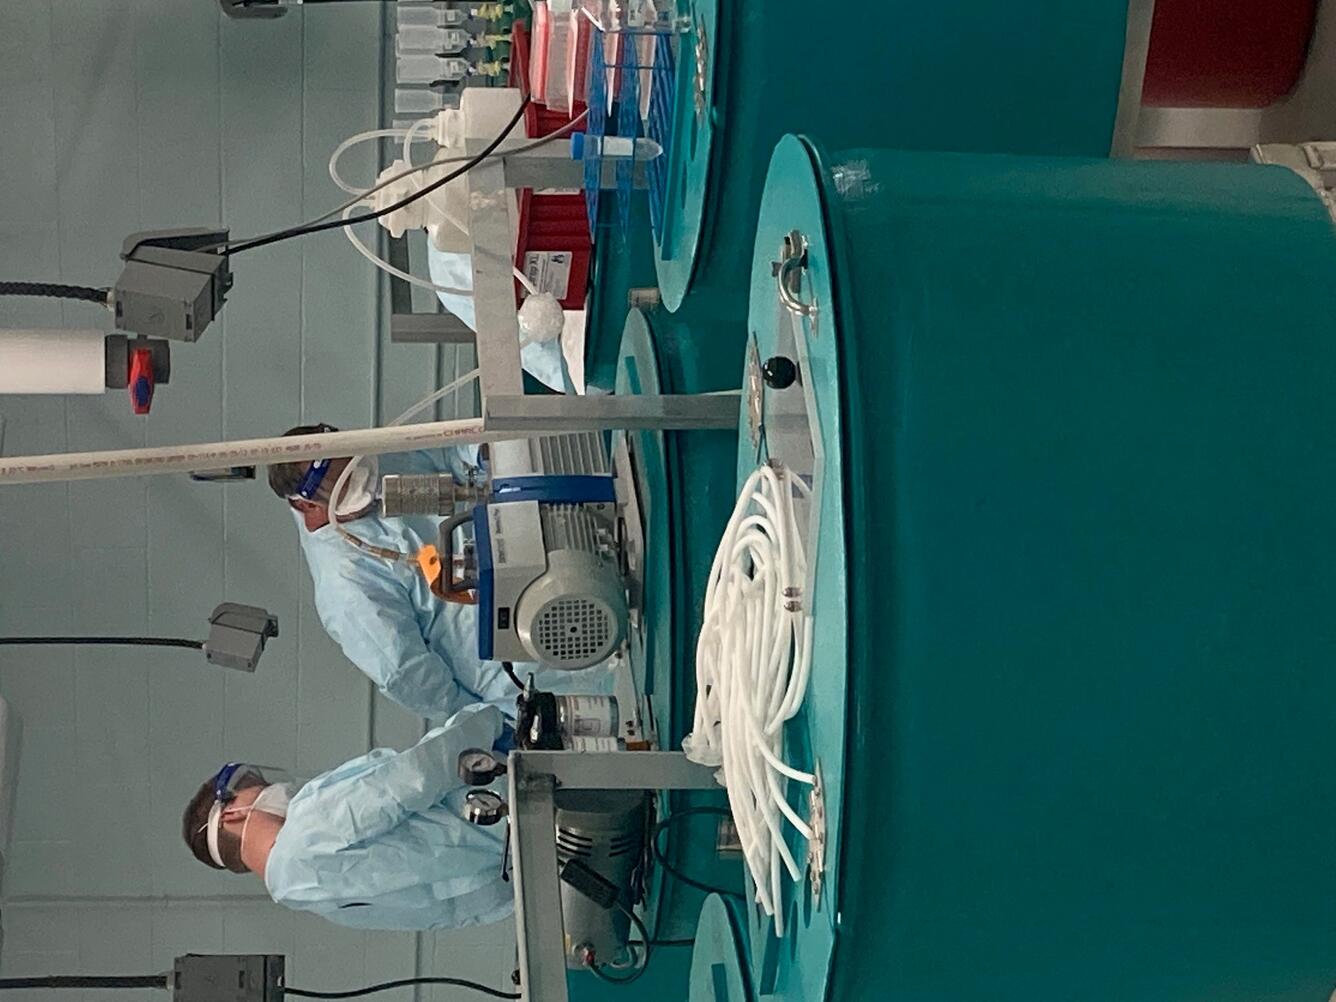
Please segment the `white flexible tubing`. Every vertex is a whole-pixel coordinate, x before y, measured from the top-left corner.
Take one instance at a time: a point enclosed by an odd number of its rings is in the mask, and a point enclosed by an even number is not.
[[[342,179],[337,169],[338,161],[343,154],[353,146],[370,139],[389,138],[397,138],[403,136],[407,130],[401,129],[377,129],[357,134],[346,139],[336,147],[329,160],[328,169],[331,178],[338,187],[349,194],[358,195],[363,194],[367,190],[350,185]]]
[[[408,170],[416,169],[412,156],[411,148],[420,125],[433,123],[435,119],[423,119],[413,124],[404,134],[403,155],[405,166]],[[456,218],[443,204],[436,201],[433,192],[424,196],[429,205],[433,208],[460,233],[467,235],[469,231],[466,225]],[[512,266],[512,270],[518,282],[530,295],[537,294],[537,289],[521,270]],[[412,183],[416,185],[419,191],[430,185],[423,174],[412,178]]]
[[[436,390],[413,405],[390,422],[386,427],[396,427],[402,425],[409,419],[479,376],[479,370],[475,368],[443,387]],[[353,470],[366,457],[356,454],[345,467],[338,478],[330,495],[330,503],[333,508],[337,509],[337,500]],[[362,549],[366,549],[366,545],[351,534],[335,516],[331,521],[337,531],[345,540]],[[414,555],[400,552],[400,559],[410,559]]]
[[[810,497],[807,484],[764,465],[748,477],[717,550],[707,588],[704,622],[697,646],[698,698],[690,750],[694,757],[720,761],[731,806],[761,908],[774,917],[777,934],[783,934],[781,869],[796,882],[802,875],[785,840],[784,821],[809,842],[814,832],[788,802],[783,780],[813,785],[816,776],[789,766],[778,754],[782,725],[800,709],[810,677],[813,632],[809,610],[787,608],[790,598],[800,595],[807,568],[793,502],[793,490]]]
[[[352,245],[366,258],[378,268],[413,285],[437,292],[464,297],[473,297],[472,289],[461,289],[439,285],[428,280],[417,277],[394,266],[375,255],[356,235],[351,226],[344,226],[343,231]],[[346,207],[341,218],[347,220],[357,205]]]

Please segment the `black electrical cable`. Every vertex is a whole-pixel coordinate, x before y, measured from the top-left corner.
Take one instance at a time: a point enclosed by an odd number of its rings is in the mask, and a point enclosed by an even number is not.
[[[661,836],[674,822],[687,817],[705,815],[732,818],[731,812],[723,808],[704,806],[682,808],[674,812],[664,819],[656,826],[651,842],[652,852],[657,863],[667,874],[686,886],[708,893],[712,893],[740,900],[745,900],[744,896],[735,891],[714,886],[694,879],[681,872],[668,861],[660,845]]]
[[[55,298],[90,302],[104,306],[108,306],[109,289],[56,283],[6,281],[0,283],[0,295],[7,296]]]
[[[470,980],[446,977],[416,977],[394,981],[381,983],[360,989],[338,992],[321,992],[284,986],[283,990],[284,994],[303,998],[326,1000],[337,1000],[353,998],[388,990],[422,984],[438,984],[468,989],[494,998],[506,1000],[519,1000],[522,996],[518,993],[507,993]]]
[[[119,645],[180,648],[204,650],[205,642],[178,638],[124,637],[95,636],[91,637],[0,637],[0,646],[41,645]]]
[[[11,989],[133,989],[152,988],[165,990],[169,988],[169,974],[124,976],[70,976],[66,975],[35,977],[5,978],[0,980],[0,990]]]
[[[516,673],[512,662],[506,661],[501,662],[503,670],[516,687],[523,693],[526,688]]]
[[[70,976],[66,975],[0,979],[0,989],[141,989],[145,988],[168,989],[170,985],[170,976],[166,974],[129,976]],[[503,992],[473,981],[446,977],[417,977],[382,983],[355,990],[339,992],[320,992],[284,986],[285,994],[305,998],[331,1000],[354,998],[396,988],[420,984],[439,984],[470,989],[497,999],[516,1000],[521,998],[520,994]]]
[[[321,223],[294,227],[240,242],[231,242],[221,247],[219,252],[226,257],[289,239],[375,220],[398,210],[424,197],[468,172],[488,158],[504,141],[509,134],[520,122],[531,100],[526,97],[504,129],[479,153],[448,174],[396,203],[376,211],[343,219],[336,219]]]
[[[634,912],[619,901],[615,906],[631,920],[642,938],[639,949],[643,952],[641,958],[631,975],[623,977],[610,975],[603,969],[609,965],[594,964],[588,968],[599,979],[611,984],[624,985],[631,984],[643,976],[647,969],[652,956],[650,944],[653,942],[643,922]]]
[[[655,939],[650,941],[651,945],[655,948],[681,948],[694,947],[697,941],[693,939],[681,939],[665,940]],[[640,947],[644,945],[643,941],[637,940],[632,940],[627,944],[633,947]]]

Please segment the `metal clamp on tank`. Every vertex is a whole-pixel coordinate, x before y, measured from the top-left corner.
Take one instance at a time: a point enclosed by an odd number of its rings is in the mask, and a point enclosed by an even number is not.
[[[796,229],[785,236],[778,261],[772,263],[772,272],[777,281],[778,293],[781,304],[791,313],[803,317],[810,317],[816,314],[818,308],[816,302],[806,303],[799,298],[802,290],[802,275],[808,264],[808,244],[806,238]]]

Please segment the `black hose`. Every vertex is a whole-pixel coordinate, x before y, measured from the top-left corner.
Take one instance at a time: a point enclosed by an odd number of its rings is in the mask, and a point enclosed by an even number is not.
[[[0,637],[0,646],[47,645],[119,645],[180,648],[204,650],[204,642],[178,638],[124,637],[64,637]]]
[[[517,674],[515,670],[512,662],[502,660],[501,664],[505,673],[520,692],[524,692],[526,687]]]
[[[152,975],[122,976],[75,976],[63,975],[53,976],[8,978],[0,979],[0,990],[11,989],[94,989],[98,988],[133,989],[151,988],[167,990],[170,986],[169,976],[165,974]]]
[[[607,965],[596,964],[587,968],[599,979],[610,984],[625,985],[635,982],[646,973],[651,957],[651,946],[653,942],[642,920],[629,908],[619,901],[615,906],[630,919],[642,937],[638,950],[640,959],[632,973],[626,976],[616,976],[609,974],[604,969]]]
[[[531,99],[526,97],[504,129],[477,154],[458,168],[391,205],[373,212],[285,229],[263,236],[241,241],[232,241],[219,246],[219,253],[228,256],[287,240],[333,229],[339,229],[378,219],[427,196],[451,181],[464,175],[490,157],[522,119]]]
[[[739,900],[745,900],[744,896],[734,891],[714,886],[694,879],[681,872],[668,861],[660,845],[661,836],[674,822],[687,817],[705,815],[732,818],[731,812],[722,808],[705,806],[683,808],[674,812],[664,819],[656,826],[651,842],[653,856],[660,867],[670,876],[680,883],[706,893],[717,894]]]
[[[0,979],[0,990],[11,989],[139,989],[148,988],[168,990],[171,986],[171,976],[165,974],[128,976],[72,976],[66,975]],[[283,988],[286,994],[298,997],[327,1000],[348,999],[396,988],[420,984],[439,984],[465,988],[496,998],[506,1000],[519,1000],[520,994],[503,992],[478,983],[462,979],[443,977],[417,977],[373,985],[364,988],[340,992],[319,992],[290,987]]]
[[[85,301],[106,306],[109,290],[83,286],[54,283],[26,282],[0,282],[0,295],[5,296],[38,297]]]
[[[421,984],[437,984],[465,988],[494,998],[506,1000],[517,1000],[521,998],[521,994],[504,992],[473,981],[447,977],[417,977],[377,984],[360,989],[337,992],[324,992],[308,990],[285,986],[283,990],[286,995],[304,998],[327,1000],[337,1000],[358,997],[382,991]]]

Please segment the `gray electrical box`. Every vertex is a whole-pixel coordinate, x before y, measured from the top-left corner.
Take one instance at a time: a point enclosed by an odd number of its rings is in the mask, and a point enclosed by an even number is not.
[[[233,281],[226,256],[217,250],[229,238],[226,230],[192,228],[136,233],[125,239],[121,255],[126,264],[110,295],[118,329],[144,336],[195,342],[221,309]]]
[[[278,619],[264,609],[235,603],[223,603],[216,608],[210,617],[210,630],[204,648],[208,662],[225,667],[248,671],[254,671],[268,638],[278,636]]]
[[[283,1002],[284,955],[247,954],[243,955],[185,955],[176,958],[173,975],[173,1002]]]

